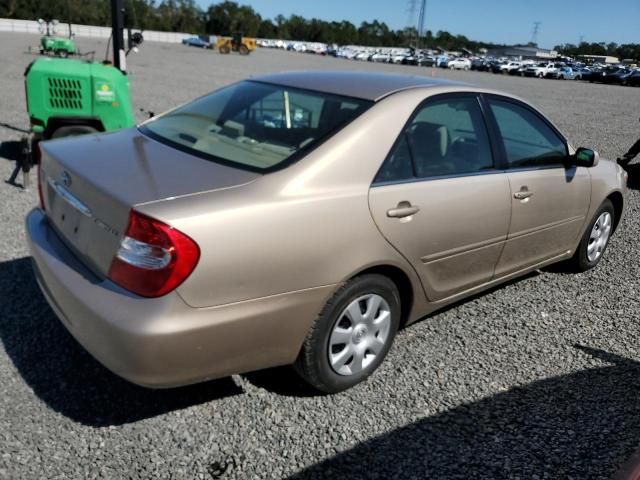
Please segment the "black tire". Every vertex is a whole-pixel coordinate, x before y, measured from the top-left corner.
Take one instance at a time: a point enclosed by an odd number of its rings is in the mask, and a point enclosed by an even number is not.
[[[615,225],[615,211],[611,201],[607,199],[602,204],[595,214],[588,226],[572,258],[567,263],[568,270],[578,273],[587,271],[595,267],[600,262],[603,257],[610,240],[613,233],[613,225]],[[605,211],[609,213],[611,217],[611,230],[600,255],[592,261],[589,260],[587,254],[591,233],[594,228],[596,222]]]
[[[247,55],[249,54],[249,50],[247,46],[243,44],[239,46],[238,51],[240,55]]]
[[[219,48],[219,53],[222,54],[229,54],[230,52],[231,51],[229,46],[224,45]]]
[[[307,336],[294,366],[299,375],[314,388],[322,392],[333,393],[345,390],[365,380],[382,363],[392,344],[399,325],[401,307],[399,294],[396,285],[387,277],[376,274],[368,274],[353,278],[341,287],[326,304]],[[388,303],[390,314],[390,325],[385,344],[372,361],[357,374],[339,375],[332,367],[329,360],[329,339],[336,323],[344,321],[342,314],[349,305],[360,297],[368,294],[375,294],[380,296]]]
[[[52,139],[59,138],[84,135],[87,134],[98,133],[98,130],[90,126],[86,125],[70,125],[66,126],[63,126],[56,129],[51,136]]]

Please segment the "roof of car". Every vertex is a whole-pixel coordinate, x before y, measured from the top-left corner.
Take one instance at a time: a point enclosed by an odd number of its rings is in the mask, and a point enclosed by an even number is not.
[[[414,75],[393,74],[373,72],[339,71],[302,71],[271,74],[262,76],[252,77],[251,80],[273,84],[363,99],[377,101],[397,91],[421,87],[452,86],[465,85],[459,82]]]

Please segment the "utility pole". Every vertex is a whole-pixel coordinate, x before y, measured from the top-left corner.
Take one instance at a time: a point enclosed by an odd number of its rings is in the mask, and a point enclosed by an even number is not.
[[[418,23],[418,38],[417,47],[420,48],[420,42],[424,35],[424,26],[426,11],[426,6],[427,0],[422,0],[421,3],[419,16]]]
[[[533,30],[532,32],[531,43],[537,45],[538,35],[540,27],[543,23],[539,21],[535,21],[534,24]]]
[[[415,20],[418,0],[409,0],[407,8],[408,15],[407,22],[407,27],[410,33],[408,41],[410,47],[413,42],[413,34],[415,27]]]

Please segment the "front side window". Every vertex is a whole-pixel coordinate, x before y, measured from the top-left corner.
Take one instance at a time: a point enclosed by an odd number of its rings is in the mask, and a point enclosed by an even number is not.
[[[345,126],[366,110],[373,102],[252,81],[244,81],[237,84],[221,89],[144,123],[140,130],[158,140],[206,159],[256,171],[270,171],[285,163],[299,152],[310,150],[331,134]]]
[[[410,175],[415,178],[422,178],[477,173],[494,168],[490,144],[483,116],[477,98],[471,96],[431,101],[419,109],[401,135],[378,175],[376,181],[394,181]]]
[[[512,168],[523,168],[562,165],[567,156],[567,148],[565,143],[537,114],[526,108],[511,102],[489,99],[489,105],[497,123],[500,134],[502,138],[508,166]]]

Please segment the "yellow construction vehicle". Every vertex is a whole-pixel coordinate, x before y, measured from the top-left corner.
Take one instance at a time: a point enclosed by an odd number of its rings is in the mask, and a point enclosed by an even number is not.
[[[221,54],[228,54],[232,51],[236,51],[241,55],[247,55],[258,47],[254,38],[243,37],[241,33],[235,33],[230,37],[218,37],[216,44],[216,47]]]

